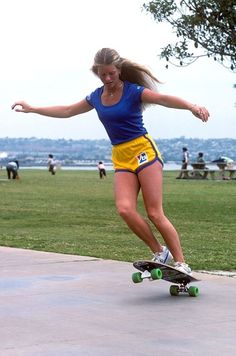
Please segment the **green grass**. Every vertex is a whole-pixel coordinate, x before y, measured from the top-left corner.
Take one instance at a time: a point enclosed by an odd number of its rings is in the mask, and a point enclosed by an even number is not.
[[[133,261],[137,259],[149,259],[151,255],[147,247],[137,237],[132,234],[116,212],[113,197],[113,172],[108,172],[107,180],[99,180],[97,171],[59,171],[55,176],[51,176],[46,170],[20,170],[21,180],[17,181],[2,180],[6,177],[4,170],[0,172],[0,192],[1,196],[0,217],[0,245],[7,246],[71,254],[76,254],[125,261]],[[236,252],[236,181],[223,181],[175,180],[176,172],[164,172],[164,206],[166,214],[174,224],[180,234],[182,244],[187,262],[195,269],[219,270],[235,270]],[[139,207],[140,211],[144,213],[143,206],[140,198]]]

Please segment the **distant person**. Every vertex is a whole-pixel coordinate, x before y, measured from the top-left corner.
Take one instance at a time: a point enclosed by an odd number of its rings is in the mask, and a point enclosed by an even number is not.
[[[197,163],[201,163],[205,164],[204,156],[203,152],[199,152],[197,157],[196,160]]]
[[[186,170],[187,169],[189,162],[189,152],[187,147],[183,147],[182,150],[182,163],[181,170],[179,174],[176,178],[178,179],[185,178],[189,178],[188,175],[188,173],[183,170]]]
[[[104,163],[101,161],[99,161],[98,166],[99,173],[100,179],[105,178],[106,176],[106,171]]]
[[[233,177],[233,172],[230,172],[230,176],[228,177],[225,176],[225,170],[229,169],[229,170],[233,168],[234,166],[234,162],[231,158],[224,156],[220,156],[218,159],[211,161],[216,164],[221,171],[221,177],[223,180],[227,180]]]
[[[18,172],[19,168],[19,164],[18,160],[13,160],[15,161],[11,161],[7,163],[6,167],[7,175],[8,179],[19,179],[19,175]]]
[[[202,172],[203,171],[199,172],[198,171],[199,176],[204,179],[206,179],[208,174],[208,167],[205,166],[206,163],[204,158],[204,154],[203,152],[199,152],[197,157],[196,159],[196,163],[199,164],[197,168],[200,169],[205,170]]]
[[[225,156],[221,156],[217,159],[212,161],[213,163],[217,163],[215,164],[217,165],[219,169],[233,168],[234,164],[234,161],[230,158]]]
[[[55,162],[54,158],[52,154],[49,154],[48,157],[47,163],[49,172],[53,175],[57,174],[56,173],[56,160]]]
[[[96,110],[99,118],[106,130],[112,145],[112,159],[115,171],[114,180],[114,193],[117,211],[124,220],[132,232],[138,236],[152,251],[154,260],[169,263],[174,259],[176,268],[191,274],[191,268],[185,263],[178,233],[163,211],[162,198],[162,184],[163,162],[161,155],[153,139],[148,133],[143,122],[143,109],[153,104],[171,108],[187,110],[203,122],[208,122],[209,113],[206,108],[191,103],[179,97],[163,94],[156,90],[156,84],[160,82],[147,67],[120,56],[116,50],[109,48],[102,48],[96,53],[92,67],[92,72],[101,80],[102,85],[91,92],[80,101],[71,105],[60,105],[48,107],[38,107],[30,105],[23,101],[17,101],[11,106],[16,112],[33,113],[56,118],[66,118]],[[165,240],[166,246],[161,245],[151,227],[137,209],[137,199],[141,190],[149,219]],[[161,119],[158,120],[161,126]]]

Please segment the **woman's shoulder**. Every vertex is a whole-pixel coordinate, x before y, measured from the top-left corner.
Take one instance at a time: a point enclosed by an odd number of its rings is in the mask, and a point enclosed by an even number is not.
[[[136,90],[139,90],[141,88],[145,88],[137,83],[133,83],[126,80],[125,79],[124,84],[125,86]]]
[[[127,93],[133,94],[137,94],[138,96],[142,93],[145,88],[142,86],[136,83],[133,83],[128,81],[124,81],[124,87]]]
[[[85,98],[88,103],[94,105],[92,104],[97,103],[100,97],[104,87],[102,86],[97,88],[96,89],[86,96],[86,98]]]
[[[86,96],[89,97],[100,94],[103,90],[104,86],[100,86],[102,87],[98,87],[92,91],[89,95]]]

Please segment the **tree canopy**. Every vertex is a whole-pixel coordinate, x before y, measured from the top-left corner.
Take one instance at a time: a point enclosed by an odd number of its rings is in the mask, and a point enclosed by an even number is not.
[[[168,44],[163,48],[161,48],[160,58],[165,58],[167,62],[169,61],[173,64],[178,65],[188,65],[200,57],[207,56],[211,58],[234,71],[236,70],[236,0],[167,0],[153,0],[143,5],[144,9],[153,15],[155,21],[160,22],[168,22],[171,26],[178,39],[176,43]],[[170,61],[174,57],[174,62]],[[165,66],[168,68],[168,64]]]

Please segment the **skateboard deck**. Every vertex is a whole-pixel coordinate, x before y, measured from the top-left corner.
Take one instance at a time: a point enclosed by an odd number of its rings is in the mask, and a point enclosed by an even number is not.
[[[173,267],[169,265],[157,262],[151,261],[143,260],[141,261],[137,261],[133,263],[133,266],[141,272],[133,273],[132,277],[133,283],[140,283],[145,279],[154,280],[158,280],[162,279],[175,284],[170,286],[170,295],[177,296],[180,292],[187,293],[191,296],[196,296],[200,293],[198,287],[192,286],[188,287],[189,283],[200,281],[191,275],[184,273]]]

